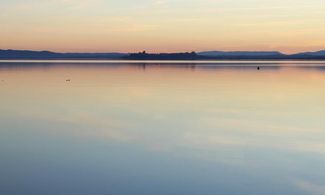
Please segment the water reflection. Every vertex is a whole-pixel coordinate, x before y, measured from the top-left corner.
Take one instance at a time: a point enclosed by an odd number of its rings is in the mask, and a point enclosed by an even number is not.
[[[188,64],[95,64],[41,63],[25,65],[24,63],[0,65],[0,90],[1,104],[0,117],[0,172],[0,194],[167,194],[325,194],[325,175],[323,165],[325,161],[324,103],[325,95],[325,76],[321,65],[297,66],[283,64],[262,66],[260,71],[255,70],[257,65],[243,66]]]

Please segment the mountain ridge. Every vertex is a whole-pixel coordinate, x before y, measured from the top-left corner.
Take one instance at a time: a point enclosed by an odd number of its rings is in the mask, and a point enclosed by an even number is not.
[[[7,50],[0,49],[0,59],[3,60],[57,60],[61,59],[72,60],[74,59],[79,60],[84,60],[88,59],[97,60],[117,60],[121,59],[128,60],[325,60],[325,50],[323,50],[312,52],[303,52],[292,54],[285,54],[278,51],[217,51],[219,50],[211,51],[194,52],[172,53],[148,53],[144,52],[134,53],[104,52],[92,53],[82,52],[84,53],[72,52],[64,53],[48,51],[20,50],[7,49]]]

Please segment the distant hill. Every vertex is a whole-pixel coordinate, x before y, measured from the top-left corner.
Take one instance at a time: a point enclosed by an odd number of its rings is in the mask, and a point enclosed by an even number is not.
[[[19,50],[0,50],[0,60],[55,60],[64,59],[71,60],[75,59],[78,60],[110,60],[108,59],[115,60],[121,59],[130,60],[325,60],[325,50],[314,52],[304,52],[290,55],[281,53],[277,51],[207,51],[201,52],[165,53],[148,53],[144,52],[134,53],[70,53],[59,53],[48,51],[41,51]]]
[[[290,56],[291,58],[296,59],[310,59],[321,60],[325,60],[325,50],[320,50],[322,51],[311,52],[307,52],[299,53],[291,55]]]
[[[175,53],[167,53],[151,54],[147,53],[144,51],[142,52],[136,53],[132,53],[127,56],[123,57],[126,59],[131,60],[196,60],[200,59],[200,55],[199,57],[195,52]]]
[[[227,52],[223,51],[213,51],[199,52],[198,55],[206,57],[210,59],[229,60],[283,60],[325,60],[325,50],[321,50],[323,51],[309,52],[305,52],[294,54],[284,54],[280,52],[276,51],[231,51]]]
[[[276,59],[280,59],[286,57],[286,55],[281,53],[277,51],[228,51],[230,52],[222,51],[207,51],[203,52],[199,52],[198,55],[203,56],[209,57],[209,58],[228,59],[266,59],[264,58],[270,59],[268,58]]]
[[[119,59],[129,54],[119,53],[58,53],[47,51],[40,51],[20,50],[0,50],[0,59],[40,59],[91,59]]]
[[[280,55],[282,56],[285,55],[277,51],[228,51],[230,52],[224,51],[204,51],[206,52],[201,52],[197,53],[200,55],[211,56],[269,56]]]

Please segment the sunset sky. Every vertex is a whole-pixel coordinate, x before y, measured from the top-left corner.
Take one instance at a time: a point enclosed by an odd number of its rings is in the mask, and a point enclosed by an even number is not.
[[[320,0],[0,0],[0,49],[18,49],[49,50],[63,52],[109,52],[113,51],[122,52],[132,52],[142,50],[153,52],[196,51],[211,50],[277,50],[288,53],[310,50],[320,50],[325,49],[325,0]]]

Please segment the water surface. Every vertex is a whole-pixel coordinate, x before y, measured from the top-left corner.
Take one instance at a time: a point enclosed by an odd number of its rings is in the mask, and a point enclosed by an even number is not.
[[[19,62],[0,62],[0,194],[21,195],[31,194],[36,195],[79,195],[98,194],[131,195],[135,194],[148,195],[177,195],[181,194],[192,195],[239,194],[243,195],[262,194],[325,194],[325,63],[319,62],[226,62],[214,63],[144,62],[140,63],[90,62]],[[261,66],[261,70],[257,71],[256,66]]]

